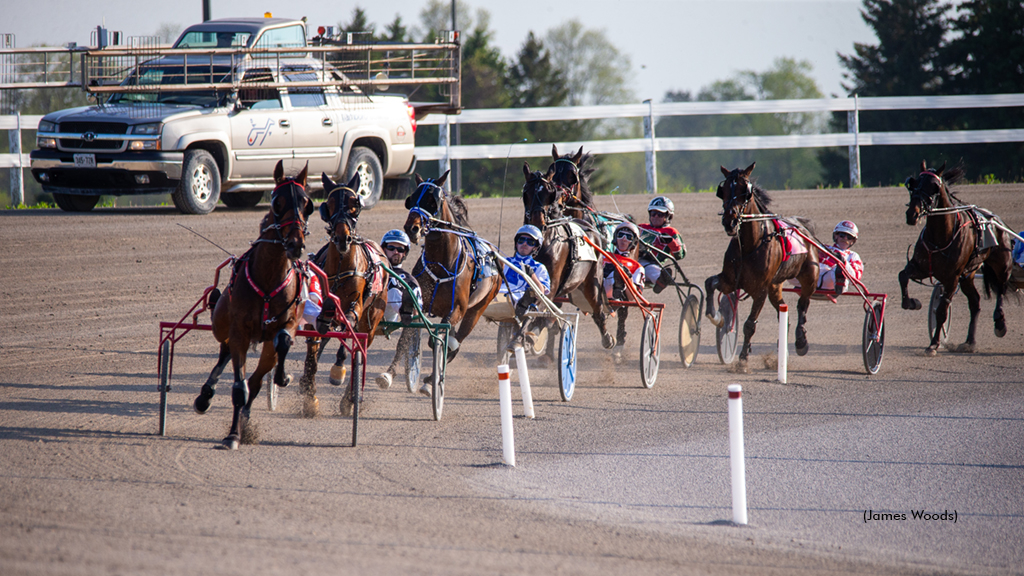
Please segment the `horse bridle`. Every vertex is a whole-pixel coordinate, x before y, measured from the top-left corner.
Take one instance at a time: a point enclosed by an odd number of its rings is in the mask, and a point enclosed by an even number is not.
[[[296,192],[296,188],[304,194],[305,190],[304,186],[293,179],[288,179],[281,182],[273,191],[271,195],[271,213],[273,214],[274,222],[261,230],[261,235],[266,232],[272,230],[276,233],[278,239],[258,239],[252,244],[263,242],[285,245],[286,241],[285,236],[281,233],[283,229],[289,226],[296,225],[301,225],[301,232],[304,238],[308,233],[307,221],[300,216],[302,212],[299,206],[299,198]],[[295,215],[295,219],[281,222],[282,215],[278,213],[274,206],[274,200],[277,196],[279,190],[283,187],[290,184],[294,186],[291,190],[292,210]]]
[[[540,203],[539,196],[536,185],[534,186],[529,206],[526,210],[525,215],[525,220],[529,220],[532,214],[536,212],[540,212],[544,215],[546,220],[554,220],[561,216],[564,207],[563,194],[562,189],[552,181],[546,180],[539,171],[533,173],[532,177],[526,182],[527,187],[539,181],[544,192],[549,191],[547,184],[555,189],[551,192],[555,199],[549,204]]]
[[[729,216],[734,218],[736,223],[736,228],[742,221],[741,216],[752,198],[753,198],[753,189],[749,180],[743,179],[746,190],[745,194],[739,196],[735,193],[737,181],[742,177],[738,176],[732,180],[728,198],[725,197],[725,186],[729,179],[723,180],[718,187],[718,195],[723,201],[723,225],[725,217]],[[742,202],[735,211],[735,216],[732,215],[740,199]]]
[[[345,195],[341,194],[342,201],[340,206],[336,206],[335,212],[328,218],[324,218],[325,214],[327,203],[321,204],[321,217],[328,224],[325,228],[331,241],[341,253],[345,251],[336,233],[336,230],[339,224],[347,223],[350,231],[355,230],[359,216],[361,212],[361,200],[360,205],[356,210],[354,214],[349,211],[347,204],[344,203]],[[356,192],[345,186],[340,186],[332,190],[330,194],[333,194],[338,191],[346,191],[351,193],[355,198],[359,198]],[[350,234],[350,240],[354,236]]]
[[[570,167],[572,172],[576,177],[576,181],[574,184],[567,186],[556,181],[553,176],[552,183],[561,194],[564,202],[564,197],[570,198],[578,203],[581,203],[578,193],[581,186],[581,180],[579,174],[579,169],[575,162],[567,158],[559,158],[555,160],[556,171],[554,175],[558,175],[557,165],[561,162],[567,163]]]
[[[915,182],[913,187],[910,186],[910,177],[905,184],[910,194],[910,200],[907,205],[909,207],[913,204],[915,199],[920,203],[924,216],[933,211],[933,205],[936,198],[944,185],[943,179],[938,175],[932,172],[927,171],[919,173],[919,179]],[[924,176],[934,178],[939,187],[939,191],[934,194],[927,194],[922,191],[921,183]]]

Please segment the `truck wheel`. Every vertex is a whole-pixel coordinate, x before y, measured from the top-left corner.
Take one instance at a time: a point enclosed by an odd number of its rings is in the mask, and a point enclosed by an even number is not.
[[[205,150],[199,149],[185,151],[182,178],[179,186],[172,195],[172,200],[179,211],[185,214],[207,214],[213,210],[219,200],[221,180],[219,170],[211,154]]]
[[[257,206],[262,200],[264,195],[263,191],[246,192],[226,193],[220,196],[220,199],[226,206],[234,208],[249,208]]]
[[[349,180],[358,172],[361,176],[360,187],[355,191],[362,199],[364,209],[370,209],[380,200],[383,189],[383,170],[379,159],[373,151],[364,147],[353,147],[347,166],[345,181]]]
[[[53,193],[54,200],[58,207],[64,211],[73,212],[87,212],[92,210],[98,202],[100,196],[96,195],[81,195],[71,194]]]

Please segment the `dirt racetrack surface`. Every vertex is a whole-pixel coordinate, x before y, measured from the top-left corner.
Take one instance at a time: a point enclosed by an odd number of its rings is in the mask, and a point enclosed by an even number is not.
[[[197,416],[190,404],[215,361],[217,345],[207,332],[193,332],[176,346],[166,437],[158,437],[157,322],[178,320],[200,296],[226,254],[176,224],[188,226],[238,255],[254,238],[266,205],[250,210],[219,209],[207,217],[183,217],[172,208],[100,209],[83,215],[41,210],[0,213],[3,312],[0,316],[0,575],[56,574],[819,574],[1024,574],[1024,415],[1024,309],[1011,296],[1006,304],[1007,335],[996,339],[992,326],[993,300],[982,300],[977,353],[926,356],[927,312],[901,310],[897,275],[919,230],[904,223],[906,190],[895,188],[773,192],[776,213],[811,217],[823,239],[841,218],[859,224],[867,287],[888,294],[884,359],[878,375],[866,375],[860,358],[864,308],[857,298],[812,302],[809,313],[810,354],[790,357],[787,385],[763,361],[774,354],[778,323],[769,308],[760,317],[749,374],[734,373],[717,359],[714,327],[704,318],[697,363],[683,370],[677,353],[679,306],[671,289],[651,298],[667,303],[657,383],[650,390],[640,387],[638,314],[631,315],[624,363],[611,361],[590,318],[580,320],[578,387],[571,402],[560,402],[554,369],[531,367],[536,417],[525,419],[513,369],[516,468],[503,465],[495,361],[496,325],[480,323],[448,370],[444,418],[435,423],[427,397],[410,394],[402,382],[380,391],[372,379],[390,360],[395,340],[378,339],[372,347],[357,447],[351,447],[352,420],[339,415],[340,390],[325,383],[333,351],[320,363],[320,417],[303,419],[296,385],[282,389],[275,413],[258,397],[250,421],[259,439],[235,452],[216,450],[230,423],[230,377],[222,378],[210,412]],[[719,221],[720,201],[711,194],[672,195],[688,252],[682,267],[696,284],[719,271],[727,240]],[[732,526],[726,388],[732,382],[743,386],[749,526]],[[468,200],[472,226],[508,253],[523,212],[519,199]],[[960,187],[960,198],[996,212],[1015,230],[1024,229],[1024,185]],[[361,216],[360,232],[375,239],[406,221],[402,202],[386,201]],[[644,217],[648,196],[601,196],[600,207]],[[953,301],[952,343],[966,338],[967,303],[959,294]],[[300,340],[288,358],[289,371],[298,376],[305,349]],[[314,214],[308,251],[327,239]],[[912,294],[927,303],[932,289],[912,284]]]

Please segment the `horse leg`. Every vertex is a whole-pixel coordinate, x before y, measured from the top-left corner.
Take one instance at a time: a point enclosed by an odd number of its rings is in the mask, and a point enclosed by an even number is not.
[[[910,279],[919,279],[924,277],[914,261],[910,261],[898,275],[902,297],[901,304],[902,308],[906,310],[918,310],[922,308],[921,300],[909,297],[908,284]]]
[[[316,416],[319,410],[319,402],[316,396],[316,376],[319,357],[326,345],[327,339],[310,337],[306,339],[307,349],[304,366],[304,373],[300,380],[300,391],[303,397],[302,415],[310,418]]]
[[[195,411],[199,414],[205,414],[208,410],[210,406],[210,402],[215,393],[215,387],[231,355],[230,349],[227,344],[222,343],[218,360],[207,380],[202,387],[199,395],[195,398],[193,406]]]
[[[795,334],[795,339],[794,343],[797,354],[800,356],[806,355],[809,349],[809,343],[807,339],[806,330],[805,326],[810,302],[810,295],[806,295],[802,292],[797,304],[798,319]],[[813,282],[810,286],[813,294],[814,286]]]
[[[748,359],[752,343],[752,339],[756,329],[757,320],[766,298],[767,292],[762,292],[752,298],[751,312],[744,324],[744,341],[739,358],[736,370],[745,373],[749,372]]]
[[[274,377],[274,384],[280,387],[287,387],[292,380],[291,375],[285,373],[284,368],[286,356],[294,342],[293,337],[289,334],[287,330],[281,329],[274,338],[274,349],[277,355],[277,359]]]
[[[245,370],[246,348],[244,344],[240,345],[236,343],[231,348],[231,354],[234,376],[234,382],[232,388],[232,396],[233,414],[231,427],[228,436],[224,438],[220,447],[229,450],[237,450],[241,440],[242,418],[242,411],[249,401],[249,387],[245,379]]]
[[[936,326],[940,328],[936,329],[927,348],[925,350],[925,354],[929,356],[935,356],[940,345],[941,331],[941,326],[944,325],[948,316],[948,312],[951,301],[956,289],[956,280],[955,277],[952,281],[943,283],[943,294],[935,311],[935,316]]]
[[[622,353],[627,335],[626,330],[626,320],[628,316],[629,307],[621,307],[616,310],[617,320],[616,342],[611,354],[613,359],[616,364],[621,363],[622,359]]]
[[[980,301],[981,297],[974,283],[973,274],[969,276],[961,276],[959,280],[960,289],[967,298],[970,315],[970,319],[968,330],[967,340],[956,348],[956,352],[965,353],[973,353],[976,349],[975,331],[977,318],[980,311]],[[938,316],[936,320],[938,323]]]
[[[706,315],[715,327],[721,327],[723,323],[723,318],[720,312],[715,310],[715,304],[714,291],[719,287],[719,276],[715,275],[706,279],[705,283],[706,305]]]

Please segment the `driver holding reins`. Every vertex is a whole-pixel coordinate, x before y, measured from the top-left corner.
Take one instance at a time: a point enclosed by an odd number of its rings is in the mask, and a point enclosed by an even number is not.
[[[843,220],[834,227],[832,251],[842,258],[846,265],[846,269],[851,271],[855,280],[860,280],[864,270],[864,264],[859,254],[851,249],[860,235],[856,224],[848,220]],[[845,273],[840,269],[837,273],[838,262],[827,253],[822,253],[819,265],[819,274],[818,289],[827,290],[834,290],[836,296],[844,293],[848,280]]]
[[[660,196],[651,200],[648,206],[649,222],[639,224],[642,239],[653,246],[656,251],[641,247],[639,261],[644,267],[647,281],[653,284],[654,293],[659,293],[667,286],[673,284],[672,268],[666,265],[673,259],[677,261],[685,257],[685,246],[677,229],[669,225],[674,215],[674,204],[668,197]]]

